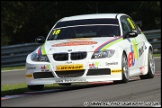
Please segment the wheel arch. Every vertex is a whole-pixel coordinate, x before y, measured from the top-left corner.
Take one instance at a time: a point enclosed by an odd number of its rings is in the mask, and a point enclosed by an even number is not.
[[[122,79],[121,80],[117,80],[113,82],[116,83],[127,83],[129,80],[129,68],[127,68],[128,70],[128,76],[126,78],[124,70],[125,71],[124,69],[123,71],[123,65],[122,67],[123,63],[123,56],[124,54],[127,60],[128,63],[128,59],[127,54],[125,50],[124,50],[120,53],[122,54],[121,57],[121,65],[122,71],[121,76],[122,74]]]
[[[150,44],[150,47],[149,45],[145,53],[145,65],[147,65],[148,61],[148,56],[149,50],[151,50],[153,54],[153,48]]]
[[[127,54],[125,50],[123,50],[123,52],[126,56],[128,60]]]
[[[148,47],[148,49],[147,49],[146,60],[145,60],[147,64],[147,69],[145,71],[147,72],[144,74],[143,75],[140,75],[140,77],[142,79],[154,78],[154,74],[155,74],[155,63],[154,60],[153,60],[154,58],[153,58],[153,47],[151,46]],[[151,55],[152,55],[151,59],[152,59],[151,61],[152,63],[151,64],[152,66],[150,66],[150,56],[149,55],[150,55],[150,51],[152,53]],[[153,61],[152,61],[153,60]]]
[[[149,50],[151,50],[153,54],[153,48],[150,44],[146,49],[145,54],[145,60],[144,65],[145,67],[148,66],[148,56]],[[144,73],[142,74],[145,75],[148,73],[148,68],[146,68]]]

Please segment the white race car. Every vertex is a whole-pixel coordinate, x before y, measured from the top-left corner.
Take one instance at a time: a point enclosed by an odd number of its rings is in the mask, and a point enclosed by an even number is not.
[[[131,17],[125,14],[89,14],[85,15],[79,15],[67,17],[63,18],[56,23],[52,28],[48,34],[46,40],[43,36],[39,36],[36,41],[43,44],[27,56],[26,63],[26,78],[27,84],[29,89],[34,90],[40,90],[44,88],[44,84],[52,84],[69,85],[73,83],[80,82],[106,82],[108,81],[121,82],[125,83],[128,82],[130,77],[135,76],[140,76],[140,79],[153,78],[155,73],[155,63],[153,57],[153,48],[146,38],[144,34],[140,29],[134,22]]]

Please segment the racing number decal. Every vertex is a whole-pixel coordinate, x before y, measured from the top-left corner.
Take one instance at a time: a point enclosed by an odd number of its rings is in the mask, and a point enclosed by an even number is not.
[[[59,34],[61,30],[59,28],[58,30],[54,30],[52,34],[53,35],[58,35]]]

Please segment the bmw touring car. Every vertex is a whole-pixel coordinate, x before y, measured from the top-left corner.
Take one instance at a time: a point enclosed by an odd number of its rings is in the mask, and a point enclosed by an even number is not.
[[[153,78],[155,73],[155,64],[153,56],[153,47],[148,41],[144,34],[129,15],[120,13],[120,14],[113,13],[109,14],[93,14],[79,15],[71,16],[63,18],[56,22],[45,38],[42,36],[38,36],[35,42],[42,43],[39,47],[29,54],[26,59],[26,79],[28,88],[32,90],[39,90],[43,89],[45,84],[52,84],[69,85],[73,83],[80,82],[102,82],[111,81],[118,82],[127,83],[132,76],[140,76],[141,79]]]

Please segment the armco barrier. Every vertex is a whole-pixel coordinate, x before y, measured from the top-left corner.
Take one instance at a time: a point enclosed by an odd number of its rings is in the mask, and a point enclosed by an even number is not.
[[[7,46],[1,47],[1,67],[5,67],[16,66],[24,66],[25,64],[26,59],[27,55],[35,49],[40,45],[42,44],[34,43],[25,43],[27,44],[22,44]]]
[[[144,31],[144,33],[146,36],[148,40],[152,45],[154,49],[154,54],[160,54],[161,52],[161,29],[159,30],[154,30],[148,31]]]
[[[20,44],[16,45],[6,46],[1,47],[1,67],[19,66],[24,66],[25,64],[26,59],[27,55],[36,49],[37,47],[41,45],[42,44],[34,43],[28,43],[24,44]],[[153,46],[154,50],[154,54],[157,54],[161,53],[161,30],[152,30],[150,31],[144,31],[144,33],[146,36],[148,40]]]

